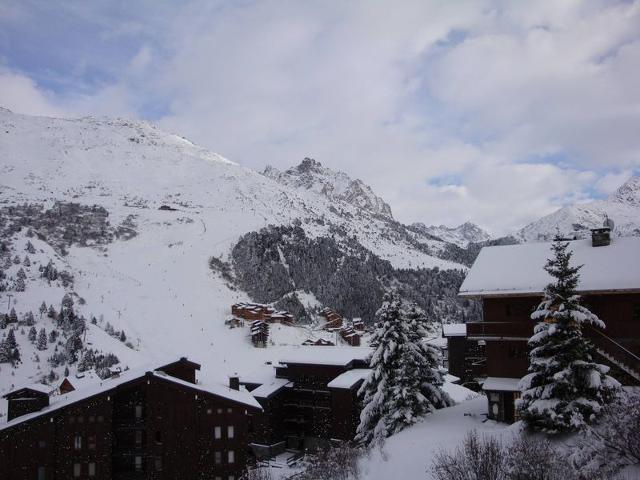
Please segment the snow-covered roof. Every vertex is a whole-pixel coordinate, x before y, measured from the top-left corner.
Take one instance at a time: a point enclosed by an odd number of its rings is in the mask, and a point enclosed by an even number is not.
[[[182,385],[191,389],[211,394],[255,408],[262,409],[260,405],[248,391],[244,390],[237,391],[221,385],[207,384],[209,385],[195,384],[171,376],[163,372],[142,367],[125,371],[121,374],[93,384],[81,389],[77,389],[66,394],[50,396],[50,405],[36,412],[17,417],[6,423],[0,423],[0,430],[6,429],[34,418],[51,413],[69,405],[112,390],[119,386],[143,377],[149,370],[156,377]]]
[[[462,323],[457,323],[455,324],[443,324],[442,327],[443,332],[443,336],[447,337],[456,336],[466,336],[467,328],[466,324]]]
[[[353,369],[343,373],[332,380],[327,386],[330,388],[349,389],[355,386],[359,382],[367,377],[371,371],[370,369]]]
[[[366,361],[371,352],[371,348],[365,347],[324,346],[320,348],[313,346],[302,346],[290,350],[285,357],[279,361],[283,364],[310,364],[340,366],[346,366],[355,360]]]
[[[552,279],[543,268],[548,258],[552,255],[550,243],[530,243],[516,245],[484,247],[481,251],[460,288],[460,295],[470,297],[497,296],[521,294],[540,294]],[[585,265],[580,271],[579,292],[628,291],[640,290],[640,237],[613,237],[609,246],[593,247],[591,240],[578,240],[569,242],[569,249],[573,252],[572,265]]]
[[[269,381],[263,384],[251,392],[251,396],[258,398],[268,398],[283,388],[291,382],[287,379],[281,378],[274,378]]]
[[[518,384],[521,378],[494,377],[488,377],[483,384],[482,387],[484,391],[519,391]]]

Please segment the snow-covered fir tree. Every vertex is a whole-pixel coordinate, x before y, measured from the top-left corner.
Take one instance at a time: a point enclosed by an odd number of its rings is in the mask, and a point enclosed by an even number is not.
[[[28,334],[28,339],[31,343],[35,343],[37,334],[37,330],[36,330],[35,326],[31,326],[31,327]]]
[[[47,336],[45,328],[43,326],[40,331],[37,338],[36,347],[37,349],[42,351],[47,349]]]
[[[603,407],[614,398],[621,384],[607,374],[609,367],[593,362],[593,345],[583,337],[582,327],[589,325],[605,329],[604,323],[580,303],[580,296],[576,294],[581,266],[571,266],[572,251],[568,251],[568,243],[556,238],[552,245],[553,256],[547,262],[544,268],[556,280],[546,286],[543,300],[531,316],[532,320],[539,320],[529,341],[530,351],[529,373],[519,382],[523,397],[516,404],[523,419],[529,427],[549,433],[556,433],[578,429],[595,419]]]
[[[371,373],[360,388],[359,395],[362,399],[363,405],[356,437],[356,441],[368,446],[380,444],[388,437],[414,423],[425,414],[450,403],[449,397],[441,390],[442,380],[437,371],[436,359],[422,344],[423,319],[421,313],[414,307],[407,308],[402,302],[396,292],[385,295],[385,301],[377,313],[377,327],[371,342],[377,345],[370,358]]]

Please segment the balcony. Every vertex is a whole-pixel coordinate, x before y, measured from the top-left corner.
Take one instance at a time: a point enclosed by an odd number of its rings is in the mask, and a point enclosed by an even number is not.
[[[509,340],[528,340],[532,335],[535,322],[477,322],[467,323],[467,337],[473,339],[498,340],[498,339]]]

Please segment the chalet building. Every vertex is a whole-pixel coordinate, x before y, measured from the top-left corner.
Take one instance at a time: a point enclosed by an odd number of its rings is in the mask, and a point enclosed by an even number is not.
[[[343,318],[340,314],[329,308],[325,306],[325,308],[321,310],[320,315],[326,318],[326,324],[322,327],[326,330],[329,330],[342,328],[343,324]]]
[[[182,357],[177,361],[149,370],[131,370],[84,388],[78,388],[65,394],[51,395],[44,388],[31,386],[17,389],[5,395],[9,409],[8,421],[0,424],[0,478],[9,480],[88,479],[186,479],[238,480],[246,469],[249,415],[261,412],[261,407],[249,393],[243,390],[218,385],[204,386],[196,382],[196,372],[201,366]]]
[[[462,384],[468,387],[476,387],[486,376],[486,341],[481,339],[468,338],[467,333],[467,324],[444,324],[442,327],[442,336],[447,340],[446,353],[443,357],[445,359],[444,366],[449,373],[459,378]]]
[[[254,347],[262,348],[266,348],[268,343],[269,335],[269,324],[264,321],[260,320],[256,320],[251,323],[250,331],[252,343]]]
[[[262,406],[263,411],[252,416],[252,432],[251,439],[254,451],[258,457],[271,455],[284,448],[302,449],[315,446],[331,439],[352,440],[355,435],[361,409],[356,393],[369,372],[367,358],[371,350],[367,348],[333,347],[327,346],[323,348],[301,347],[275,365],[266,365],[258,372],[241,378],[241,381]]]
[[[336,346],[333,342],[320,338],[316,340],[315,341],[310,339],[306,340],[301,344],[304,346]]]
[[[487,379],[483,385],[488,397],[490,418],[510,423],[518,419],[514,403],[520,394],[516,383],[528,372],[528,340],[532,335],[535,322],[530,319],[530,315],[540,303],[544,288],[552,279],[543,268],[548,258],[552,255],[550,243],[532,243],[518,245],[485,247],[481,251],[460,289],[460,296],[482,300],[484,321],[466,324],[468,339],[486,341]],[[640,238],[609,238],[609,229],[596,229],[592,239],[571,241],[569,247],[573,254],[573,265],[584,265],[580,272],[579,292],[585,305],[607,324],[604,330],[588,326],[582,331],[593,343],[599,356],[597,360],[612,367],[611,374],[625,385],[640,385]]]
[[[241,319],[253,321],[260,320],[270,323],[294,324],[294,318],[292,314],[286,311],[278,311],[268,305],[252,303],[243,303],[245,302],[232,305],[231,310],[232,315]]]

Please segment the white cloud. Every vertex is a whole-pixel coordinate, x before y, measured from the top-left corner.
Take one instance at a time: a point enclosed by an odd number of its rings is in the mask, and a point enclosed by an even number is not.
[[[86,85],[54,95],[19,77],[24,93],[14,96],[14,104],[31,112],[47,113],[62,105],[67,112],[138,116],[161,113],[158,123],[243,164],[259,169],[269,163],[285,168],[308,155],[366,181],[390,203],[399,220],[455,224],[471,219],[500,233],[518,227],[570,201],[586,201],[593,190],[604,194],[640,165],[640,138],[637,134],[640,107],[640,3],[591,1],[517,2],[496,1],[442,2],[408,1],[391,4],[383,1],[327,2],[266,1],[251,3],[195,1],[173,8],[100,9],[76,8],[63,11],[66,21],[94,25],[100,49],[120,49],[105,56],[104,74],[117,79],[87,92]],[[103,58],[85,47],[73,73],[73,80],[100,67]],[[434,184],[431,179],[457,177],[455,185]]]
[[[69,112],[55,105],[50,95],[45,92],[41,89],[27,76],[0,69],[0,105],[17,113],[36,115],[57,116],[63,116]]]

